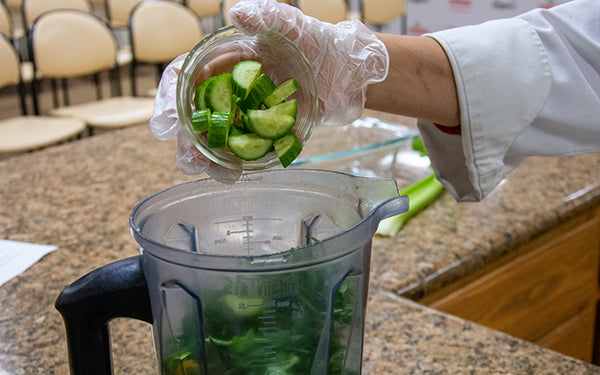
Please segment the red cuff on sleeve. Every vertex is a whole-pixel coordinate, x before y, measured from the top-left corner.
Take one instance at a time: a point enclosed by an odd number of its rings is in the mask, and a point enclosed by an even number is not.
[[[454,135],[461,135],[461,126],[450,127],[441,125],[434,123],[435,126],[441,131],[447,134]]]

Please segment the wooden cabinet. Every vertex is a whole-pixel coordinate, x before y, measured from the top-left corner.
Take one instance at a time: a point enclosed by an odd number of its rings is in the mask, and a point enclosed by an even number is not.
[[[507,333],[588,362],[592,362],[594,355],[594,342],[598,297],[600,238],[600,209],[580,216],[546,233],[503,258],[458,282],[424,298],[420,302],[434,308]]]

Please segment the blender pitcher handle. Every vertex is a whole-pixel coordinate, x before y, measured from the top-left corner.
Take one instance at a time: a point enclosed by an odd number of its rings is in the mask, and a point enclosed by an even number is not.
[[[108,324],[112,319],[120,317],[132,318],[152,323],[152,317],[147,285],[142,269],[140,255],[107,264],[89,273],[65,288],[57,298],[55,306],[62,316],[65,324],[69,354],[70,366],[72,375],[113,375]]]

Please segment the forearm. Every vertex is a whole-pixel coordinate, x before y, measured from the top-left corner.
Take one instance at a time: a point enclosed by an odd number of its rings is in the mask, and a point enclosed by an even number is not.
[[[366,108],[410,117],[425,118],[442,125],[455,126],[460,124],[460,114],[455,84],[451,66],[443,49],[434,39],[427,37],[418,37],[384,34],[375,34],[384,43],[388,51],[390,59],[389,73],[386,79],[379,83],[370,85],[367,89],[367,95]]]

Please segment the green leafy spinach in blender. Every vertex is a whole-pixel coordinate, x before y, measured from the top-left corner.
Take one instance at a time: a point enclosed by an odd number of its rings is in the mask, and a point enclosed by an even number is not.
[[[324,270],[299,271],[294,279],[275,279],[258,286],[257,293],[265,297],[243,296],[247,291],[237,290],[233,282],[222,290],[206,297],[202,310],[204,332],[198,332],[197,315],[189,315],[183,324],[189,327],[174,350],[163,357],[162,370],[163,375],[197,375],[212,374],[235,375],[308,375],[313,370],[330,375],[337,375],[342,373],[346,344],[353,322],[353,306],[357,290],[351,278],[346,278],[336,287],[332,306],[326,306],[330,302],[329,289],[322,286],[333,281]],[[323,349],[322,337],[330,337]],[[322,333],[327,330],[326,324],[331,328],[328,336]],[[326,349],[324,359],[318,354]]]

